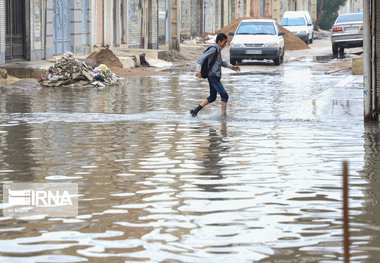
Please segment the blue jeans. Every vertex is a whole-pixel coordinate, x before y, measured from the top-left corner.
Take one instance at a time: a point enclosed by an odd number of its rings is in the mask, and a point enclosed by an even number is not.
[[[224,102],[227,102],[229,97],[226,91],[221,82],[219,77],[213,76],[209,76],[208,79],[210,91],[210,95],[207,99],[210,104],[216,100],[217,92],[221,96],[221,100]]]

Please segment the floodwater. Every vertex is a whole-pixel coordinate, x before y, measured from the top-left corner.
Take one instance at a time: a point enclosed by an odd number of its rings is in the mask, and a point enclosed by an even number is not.
[[[230,95],[227,118],[221,117],[219,100],[201,111],[198,117],[192,119],[187,111],[196,106],[208,93],[207,82],[196,79],[193,72],[186,69],[169,75],[129,79],[127,84],[102,90],[90,89],[0,89],[0,182],[77,183],[79,190],[79,215],[74,218],[57,218],[40,215],[16,218],[0,216],[0,262],[259,262],[343,262],[342,200],[342,160],[349,161],[350,189],[351,262],[377,262],[380,258],[380,182],[380,127],[378,123],[363,124],[362,79],[351,76],[349,72],[327,74],[316,65],[326,61],[306,58],[276,67],[271,65],[245,65],[241,74],[225,70],[223,82]]]

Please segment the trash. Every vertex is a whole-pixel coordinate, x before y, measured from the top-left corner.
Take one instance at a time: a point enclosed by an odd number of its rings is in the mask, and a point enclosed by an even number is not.
[[[102,64],[95,68],[88,66],[83,62],[76,58],[74,56],[70,51],[59,57],[54,66],[49,68],[49,74],[45,77],[41,77],[37,79],[43,87],[63,87],[84,86],[103,87],[116,84],[119,84],[121,79],[115,74],[111,72],[110,68],[106,65]]]

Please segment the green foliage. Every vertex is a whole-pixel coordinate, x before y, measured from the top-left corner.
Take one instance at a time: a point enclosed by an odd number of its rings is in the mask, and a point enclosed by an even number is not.
[[[346,2],[348,0],[323,0],[323,6],[321,18],[319,25],[320,28],[326,30],[330,30],[332,27],[335,21],[338,16],[338,12],[339,8],[343,6]],[[320,8],[321,0],[317,0],[317,9],[319,13]]]

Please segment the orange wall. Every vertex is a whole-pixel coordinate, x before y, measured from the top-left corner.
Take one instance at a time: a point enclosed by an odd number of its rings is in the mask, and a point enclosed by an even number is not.
[[[260,4],[261,0],[251,0],[250,3],[250,16],[253,17],[263,17],[261,16],[260,13]],[[264,3],[265,1],[264,7],[265,5],[264,17],[267,18],[272,18],[272,5],[270,0],[265,0]]]

